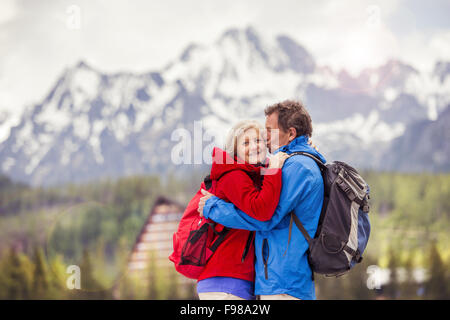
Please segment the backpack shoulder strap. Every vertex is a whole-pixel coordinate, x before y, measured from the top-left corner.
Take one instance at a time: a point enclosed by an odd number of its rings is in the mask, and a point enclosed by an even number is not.
[[[294,222],[303,235],[307,241],[310,246],[311,244],[311,238],[307,232],[303,225],[295,214],[295,212],[291,210],[290,214],[291,216],[289,229],[288,244],[288,246],[291,238],[292,225],[293,223]],[[314,156],[309,153],[298,151],[300,152],[294,152],[289,155],[290,157],[296,155],[303,155],[308,157],[314,160],[319,167],[320,170],[322,174],[327,168],[323,162],[321,160]]]
[[[312,242],[312,240],[303,225],[295,214],[295,212],[291,210],[290,214],[291,216],[289,228],[288,245],[289,247],[289,243],[291,238],[292,226],[293,222],[294,222],[303,235],[307,241],[308,242],[309,250],[311,250]],[[311,278],[313,282],[314,280],[314,273],[313,269],[310,264],[309,257],[308,259],[308,263],[310,266],[312,272],[311,274]],[[283,255],[283,256],[286,254],[287,250],[287,247]]]
[[[295,214],[293,210],[290,214],[291,214],[291,222],[293,219],[293,221],[306,239],[309,245],[310,243],[311,245],[311,238],[307,232],[303,225]],[[291,224],[292,226],[292,223]]]
[[[325,169],[327,169],[326,165],[318,158],[315,156],[309,153],[305,152],[297,151],[299,152],[294,152],[289,155],[290,157],[296,155],[303,155],[308,157],[312,159],[316,162],[322,172]]]
[[[204,181],[205,186],[207,190],[211,189],[212,185],[212,178],[211,180],[210,175],[206,175],[208,176],[205,176]]]
[[[289,227],[288,242],[287,246],[288,248],[291,238],[293,223],[294,222],[305,238],[307,241],[310,248],[312,239],[311,238],[307,232],[303,225],[295,214],[295,212],[291,210],[290,215],[291,216],[290,221]],[[283,255],[283,256],[286,254],[287,250],[287,247]]]
[[[213,231],[217,236],[217,237],[212,244],[210,248],[210,249],[213,253],[225,239],[226,235],[228,234],[231,229],[229,228],[224,226],[221,232],[217,232],[215,228],[216,228],[217,223],[213,222],[204,225],[208,225]],[[209,174],[204,179],[204,183],[207,190],[210,190],[212,186],[213,182]]]
[[[215,227],[216,223],[213,223],[211,227],[212,227],[213,232],[216,233],[217,237],[214,241],[209,249],[214,253],[219,246],[225,239],[226,235],[228,234],[231,229],[226,227],[225,226],[221,232],[219,232],[215,231]]]

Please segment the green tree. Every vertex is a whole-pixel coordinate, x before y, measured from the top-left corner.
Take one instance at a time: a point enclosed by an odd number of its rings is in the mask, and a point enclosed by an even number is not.
[[[110,292],[103,287],[100,282],[96,279],[92,263],[92,259],[88,250],[83,250],[83,255],[80,267],[81,277],[81,289],[77,290],[73,290],[73,294],[75,298],[84,299],[106,299],[111,297]]]
[[[398,272],[399,264],[398,260],[398,256],[392,247],[391,247],[389,251],[388,258],[388,268],[390,272],[389,277],[389,282],[385,287],[385,292],[388,297],[392,299],[397,299],[399,296],[399,289]]]
[[[32,295],[31,292],[31,286],[33,271],[33,267],[32,263],[27,256],[17,252],[11,247],[8,254],[7,254],[5,263],[3,266],[3,275],[6,299],[30,299]]]
[[[49,263],[50,276],[49,279],[49,298],[54,299],[65,299],[71,297],[66,283],[68,274],[66,273],[67,267],[63,262],[61,255],[55,255]]]
[[[413,252],[408,255],[408,256],[404,264],[405,274],[405,280],[401,287],[401,298],[404,299],[413,299],[417,298],[417,294],[418,286],[415,280],[414,275],[414,254]]]
[[[176,272],[174,268],[169,268],[168,271],[167,295],[167,299],[170,300],[175,300],[180,298],[178,292],[179,287],[178,278]]]
[[[33,278],[32,289],[32,299],[44,299],[48,298],[49,284],[49,279],[47,270],[47,266],[46,266],[42,249],[36,247],[34,250],[34,254],[33,258],[34,266]]]
[[[444,262],[441,257],[437,247],[436,242],[432,242],[429,253],[429,277],[425,285],[425,297],[428,299],[449,299],[449,294],[447,284],[447,270]]]

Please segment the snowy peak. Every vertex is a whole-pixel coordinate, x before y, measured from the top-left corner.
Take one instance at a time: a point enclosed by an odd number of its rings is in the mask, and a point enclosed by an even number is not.
[[[229,60],[235,58],[244,59],[250,68],[253,66],[260,68],[262,65],[275,71],[284,71],[288,69],[300,73],[309,73],[313,71],[315,67],[315,63],[313,57],[301,46],[292,39],[285,35],[278,36],[275,40],[262,37],[260,33],[254,27],[249,27],[245,29],[230,29],[224,32],[216,44]]]
[[[449,172],[450,168],[450,163],[448,157],[450,153],[450,104],[440,114],[436,121],[424,120],[416,123],[409,127],[402,136],[393,141],[382,165],[382,169],[405,171],[422,171],[425,169],[429,171]]]
[[[287,36],[278,36],[277,41],[280,47],[288,57],[288,62],[286,66],[287,67],[299,73],[304,73],[306,74],[314,72],[315,68],[315,62],[312,56],[301,46],[293,40]]]
[[[363,91],[368,94],[379,95],[384,93],[386,89],[404,90],[409,78],[420,74],[414,68],[397,60],[390,60],[386,63],[376,68],[369,68],[362,70],[360,74],[356,77],[352,76],[344,70],[340,71],[338,75],[340,85],[344,88],[350,89],[354,91]]]

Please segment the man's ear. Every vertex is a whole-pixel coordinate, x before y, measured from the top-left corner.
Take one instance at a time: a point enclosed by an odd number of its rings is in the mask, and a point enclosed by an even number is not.
[[[288,131],[289,135],[288,140],[289,138],[289,142],[293,141],[297,136],[297,133],[295,128],[294,127],[290,127]]]

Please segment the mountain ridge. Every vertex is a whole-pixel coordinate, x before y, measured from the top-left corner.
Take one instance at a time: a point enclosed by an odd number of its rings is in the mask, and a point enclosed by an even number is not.
[[[312,115],[314,127],[313,138],[329,159],[341,159],[362,168],[384,168],[382,154],[415,123],[429,119],[430,109],[440,112],[450,100],[450,82],[445,74],[446,66],[437,64],[434,75],[425,76],[412,67],[397,60],[391,60],[378,68],[365,69],[356,78],[342,72],[336,73],[325,66],[318,66],[310,53],[293,39],[283,34],[273,38],[264,38],[253,28],[239,29],[226,30],[213,44],[191,44],[169,64],[159,70],[140,73],[122,72],[104,74],[82,60],[62,72],[52,89],[41,102],[23,114],[20,123],[12,128],[7,139],[0,143],[0,170],[15,179],[37,185],[57,184],[67,181],[77,182],[91,179],[145,173],[184,172],[190,167],[175,165],[171,158],[173,149],[177,142],[172,138],[176,129],[184,129],[193,136],[196,120],[202,123],[202,132],[214,131],[223,136],[231,125],[242,118],[253,118],[263,121],[264,106],[289,98],[302,100]]]

